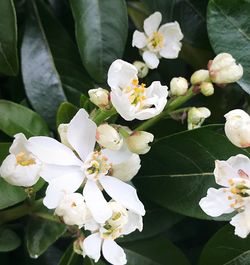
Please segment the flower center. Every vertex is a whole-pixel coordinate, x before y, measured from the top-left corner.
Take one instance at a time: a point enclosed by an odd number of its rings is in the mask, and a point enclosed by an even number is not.
[[[150,50],[154,51],[158,51],[162,48],[164,47],[164,37],[162,33],[158,32],[154,32],[151,37],[150,37],[148,41],[148,45],[147,45],[149,49]]]
[[[109,163],[108,162],[106,157],[101,154],[101,152],[96,151],[94,152],[93,152],[89,155],[84,163],[84,172],[87,178],[91,179],[98,180],[98,179],[100,175],[105,175],[108,173],[111,168],[111,164]]]
[[[16,156],[16,160],[17,164],[21,165],[22,166],[28,166],[36,164],[36,162],[34,158],[30,158],[25,152],[19,152]]]
[[[143,108],[143,103],[146,98],[145,94],[146,86],[147,85],[143,84],[144,83],[139,84],[138,79],[134,79],[133,81],[132,79],[131,85],[130,85],[126,87],[125,92],[128,96],[128,98],[131,104],[140,108],[140,109]]]

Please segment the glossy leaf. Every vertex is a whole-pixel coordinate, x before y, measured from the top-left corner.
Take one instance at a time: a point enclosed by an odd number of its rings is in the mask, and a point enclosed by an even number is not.
[[[32,258],[36,258],[46,251],[48,247],[54,243],[66,230],[66,226],[62,224],[45,220],[37,219],[31,219],[28,225],[26,235],[26,241],[27,247],[29,254]]]
[[[0,72],[9,75],[17,75],[18,71],[18,64],[17,41],[17,27],[16,14],[13,0],[0,0],[0,33],[1,31],[0,38]]]
[[[58,126],[63,123],[69,123],[70,121],[74,116],[77,113],[78,109],[77,107],[72,104],[68,102],[63,102],[59,107],[57,113],[57,126]]]
[[[9,229],[0,228],[0,252],[6,252],[11,251],[15,249],[20,246],[21,242],[19,238],[15,232]]]
[[[216,0],[210,0],[208,7],[207,18],[207,22],[208,32],[211,44],[213,48],[216,53],[227,52],[231,54],[242,65],[244,69],[244,74],[242,79],[238,82],[241,86],[246,92],[250,93],[250,26],[249,28],[250,20],[249,14],[250,10],[250,2],[247,0],[230,1]]]
[[[24,106],[8,101],[4,100],[0,100],[0,130],[1,130],[10,136],[13,136],[18,133],[22,132],[28,137],[36,135],[49,135],[49,131],[47,126],[44,120],[36,113]]]
[[[208,242],[205,246],[203,250],[199,261],[199,265],[246,265],[249,263],[250,253],[249,249],[250,241],[249,237],[243,239],[235,235],[234,234],[234,229],[231,225],[227,225],[219,230]]]
[[[101,83],[106,82],[107,72],[110,65],[115,59],[122,58],[127,36],[127,30],[128,26],[126,5],[124,0],[70,0],[71,5],[75,21],[76,35],[78,46],[84,66],[93,79],[97,82]]]
[[[207,126],[202,128],[190,131],[186,131],[165,137],[160,139],[154,143],[149,153],[142,158],[142,169],[140,172],[141,177],[135,178],[133,182],[135,183],[139,191],[149,199],[157,203],[162,206],[181,214],[193,217],[205,219],[213,219],[208,216],[200,209],[199,204],[200,199],[205,196],[209,187],[216,187],[213,172],[215,159],[226,160],[231,156],[241,153],[249,156],[249,152],[245,149],[240,149],[232,145],[225,137],[222,126]],[[222,216],[217,219],[228,220],[228,216]]]

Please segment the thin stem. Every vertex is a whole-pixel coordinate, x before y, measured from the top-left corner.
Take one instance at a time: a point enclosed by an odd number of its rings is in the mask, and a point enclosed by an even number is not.
[[[113,108],[109,110],[106,110],[98,109],[94,117],[93,116],[93,121],[98,125],[102,124],[101,123],[115,114],[116,114],[116,110]]]

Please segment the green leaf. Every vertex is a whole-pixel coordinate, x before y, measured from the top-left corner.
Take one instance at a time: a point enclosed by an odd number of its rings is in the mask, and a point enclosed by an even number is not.
[[[63,123],[69,123],[72,118],[74,117],[78,110],[78,108],[72,104],[68,102],[63,102],[59,107],[57,112],[57,116],[56,121],[57,119],[57,126],[58,126]]]
[[[59,265],[79,265],[83,264],[83,256],[78,254],[74,252],[72,245],[70,245],[65,252],[61,258],[58,264]],[[85,265],[85,262],[84,263]]]
[[[0,143],[0,165],[2,162],[6,157],[9,153],[9,149],[11,145],[11,143]]]
[[[9,75],[17,75],[18,71],[18,65],[17,42],[17,26],[15,9],[14,4],[12,0],[0,0],[0,26],[1,30],[0,39],[0,72]]]
[[[162,206],[181,214],[193,217],[205,219],[213,219],[202,211],[199,206],[200,199],[205,196],[209,187],[216,187],[213,172],[215,159],[226,160],[233,155],[241,154],[250,155],[246,149],[240,149],[232,145],[225,136],[223,130],[222,126],[215,126],[205,126],[199,129],[179,133],[162,138],[154,143],[149,153],[142,158],[142,168],[140,173],[141,177],[137,177],[133,181],[139,191],[150,200]],[[228,215],[217,218],[220,220],[228,220]]]
[[[80,100],[80,107],[83,108],[89,113],[96,107],[90,100],[88,97],[82,94]]]
[[[124,246],[128,261],[127,265],[171,265],[175,264],[182,265],[188,265],[190,264],[187,259],[181,251],[169,241],[163,237],[158,237],[148,240],[140,241],[128,244]]]
[[[244,69],[244,74],[242,79],[238,82],[241,86],[246,92],[250,93],[250,26],[249,28],[250,20],[249,14],[250,10],[250,2],[246,0],[231,1],[215,0],[210,0],[208,7],[207,18],[207,22],[208,32],[211,44],[213,48],[216,53],[227,52],[231,54],[242,65]]]
[[[77,48],[61,25],[56,19],[45,4],[40,1],[31,0],[30,10],[27,21],[21,50],[22,58],[22,70],[26,93],[34,109],[44,117],[51,127],[55,127],[55,118],[58,106],[68,98],[75,100],[75,97],[78,97],[78,102],[81,93],[78,91],[86,92],[92,84],[83,67],[78,53]]]
[[[9,229],[0,228],[0,252],[6,252],[11,251],[19,247],[21,243],[20,239],[19,238],[15,232]]]
[[[44,120],[36,113],[24,106],[8,101],[4,100],[0,100],[0,130],[1,130],[10,136],[13,136],[18,133],[24,133],[28,137],[36,135],[49,135],[49,131],[47,126]]]
[[[109,66],[115,59],[122,58],[123,53],[126,42],[128,26],[126,5],[124,0],[70,0],[71,5],[75,21],[76,35],[78,46],[84,66],[92,78],[97,82],[102,83],[106,81],[107,73]]]
[[[28,225],[26,235],[26,241],[27,247],[30,257],[35,258],[39,257],[40,255],[46,251],[48,247],[54,243],[61,235],[65,233],[66,229],[66,226],[62,224],[45,220],[39,219],[31,219]]]
[[[234,234],[234,227],[230,225],[226,225],[215,234],[208,242],[205,246],[200,256],[199,265],[245,265],[249,264],[250,253],[249,249],[250,241],[249,237],[243,239],[235,235]]]

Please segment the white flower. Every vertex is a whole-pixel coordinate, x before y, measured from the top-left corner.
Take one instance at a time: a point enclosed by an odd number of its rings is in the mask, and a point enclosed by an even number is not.
[[[15,134],[15,138],[9,150],[10,154],[6,157],[2,164],[0,168],[0,176],[5,179],[9,183],[13,185],[20,186],[29,187],[33,185],[38,181],[41,168],[41,162],[37,158],[30,150],[28,147],[28,142],[31,140],[27,140],[23,133]]]
[[[174,79],[173,77],[170,83],[170,87],[171,95],[174,96],[180,96],[185,95],[186,91],[187,93],[188,87],[188,83],[186,79],[182,77],[175,77]]]
[[[149,133],[145,131],[134,131],[131,135],[126,138],[126,142],[130,151],[134,153],[141,154],[146,154],[150,149],[149,143],[151,143],[152,142],[154,138],[153,134]]]
[[[103,124],[99,126],[98,127],[96,133],[96,139],[99,144],[104,147],[113,150],[119,150],[121,147],[123,143],[123,139],[119,134],[116,129],[111,126],[107,124]]]
[[[210,110],[204,107],[196,108],[197,107],[192,107],[188,112],[188,130],[193,130],[191,129],[199,128],[205,120],[207,118],[211,115],[211,114]]]
[[[235,234],[241,237],[246,237],[250,230],[249,218],[250,197],[250,158],[240,154],[235,156],[230,157],[227,161],[215,161],[215,168],[214,172],[215,178],[216,183],[224,187],[217,189],[213,188],[209,188],[207,192],[207,196],[201,199],[200,206],[205,213],[213,217],[217,217],[221,215],[230,213],[234,212],[238,213],[232,218],[231,224],[236,227]]]
[[[111,101],[113,105],[119,114],[126,120],[130,121],[134,119],[145,120],[153,117],[157,115],[162,112],[167,102],[168,89],[167,86],[162,86],[159,81],[155,81],[148,87],[145,86],[145,84],[139,84],[137,74],[137,69],[133,65],[126,62],[122,60],[118,59],[112,63],[109,69],[108,74],[108,83],[111,88]]]
[[[209,72],[212,82],[219,84],[223,84],[232,83],[238,81],[243,75],[243,69],[241,65],[239,64],[237,65],[234,58],[233,58],[231,54],[225,53],[220,53],[215,57],[209,65]]]
[[[229,140],[236,146],[245,148],[250,146],[250,116],[244,111],[240,109],[236,109],[231,111],[224,115],[226,119],[225,128],[225,133]]]
[[[130,159],[132,154],[129,152],[124,152],[123,149],[116,151],[106,149],[99,151],[94,151],[96,132],[97,127],[95,123],[89,119],[87,112],[81,108],[70,122],[68,126],[67,135],[68,142],[74,148],[74,152],[66,146],[51,138],[47,137],[32,137],[32,141],[30,141],[30,147],[32,151],[44,164],[41,176],[49,183],[44,200],[44,204],[50,209],[55,208],[59,205],[60,201],[65,193],[74,192],[84,184],[83,193],[87,206],[90,210],[96,221],[101,223],[106,221],[112,215],[107,203],[100,189],[104,189],[109,196],[123,205],[127,208],[139,214],[144,215],[145,213],[144,207],[138,198],[135,188],[121,181],[118,176],[112,173],[112,166],[120,163],[124,163]]]
[[[68,225],[78,225],[80,229],[84,224],[85,224],[89,217],[90,213],[88,209],[84,200],[84,197],[79,193],[66,193],[60,201],[59,204],[55,210],[55,214],[63,218],[64,223]]]
[[[149,68],[152,69],[157,68],[159,63],[159,58],[163,57],[165,58],[172,59],[177,58],[182,45],[180,41],[184,38],[180,28],[178,22],[167,23],[161,26],[160,25],[162,18],[161,12],[155,12],[147,18],[144,22],[144,29],[145,33],[136,30],[133,35],[132,45],[140,49],[141,50],[143,59]]]
[[[101,252],[102,251],[104,258],[110,263],[116,265],[122,265],[127,263],[126,256],[124,251],[114,240],[120,237],[120,236],[129,234],[137,229],[141,231],[143,226],[142,221],[142,217],[139,215],[127,210],[123,206],[116,202],[111,201],[108,204],[112,212],[112,216],[103,224],[99,224],[95,230],[92,230],[93,234],[89,236],[84,240],[82,246],[84,258],[86,255],[93,259],[97,262],[100,258]]]
[[[96,105],[97,106],[104,109],[108,109],[112,106],[110,106],[109,91],[105,89],[101,88],[96,88],[98,89],[90,89],[88,92],[90,99],[90,101]]]

